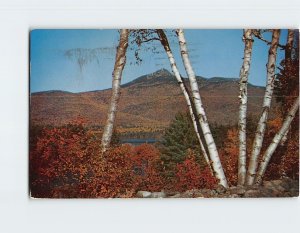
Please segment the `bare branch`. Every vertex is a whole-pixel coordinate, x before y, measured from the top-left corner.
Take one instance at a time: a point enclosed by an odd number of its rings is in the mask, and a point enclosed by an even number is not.
[[[253,30],[253,35],[257,38],[264,42],[268,45],[271,45],[271,41],[266,40],[263,36],[261,30]],[[285,48],[286,50],[286,46],[284,45],[278,44],[278,48],[279,47],[284,50]]]

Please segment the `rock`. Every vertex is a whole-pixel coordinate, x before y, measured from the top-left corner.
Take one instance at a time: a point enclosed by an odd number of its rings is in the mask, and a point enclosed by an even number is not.
[[[188,190],[186,191],[182,194],[183,199],[184,198],[193,198],[194,192],[194,190]]]
[[[269,188],[275,188],[273,187],[281,186],[283,182],[280,180],[275,180],[271,181],[265,181],[263,182],[263,186]]]
[[[176,196],[174,195],[181,194],[177,191],[173,191],[168,190],[164,191],[167,197]]]
[[[227,198],[239,198],[241,197],[237,194],[232,194],[227,196],[229,197]]]
[[[153,192],[150,197],[153,198],[165,198],[166,196],[165,192]]]
[[[194,189],[190,190],[188,190],[181,195],[181,197],[186,198],[201,198],[205,197],[202,192],[202,190]]]
[[[211,190],[210,194],[211,192],[210,196],[211,194],[211,197],[216,197],[218,194],[219,193],[215,190]]]
[[[243,195],[246,191],[246,189],[244,187],[240,186],[236,187],[231,187],[229,190],[230,194]]]
[[[204,198],[204,196],[201,191],[202,190],[195,190],[193,194],[193,197],[196,198]]]
[[[243,186],[240,185],[231,187],[227,189],[222,185],[218,185],[216,189],[206,189],[208,188],[200,189],[194,189],[188,190],[182,193],[175,191],[167,191],[155,192],[141,191],[137,192],[136,196],[142,198],[163,198],[167,197],[174,198],[235,198],[242,197],[249,198],[272,197],[299,197],[299,181],[288,178],[284,178],[280,180],[264,181],[263,185]]]
[[[289,189],[294,189],[298,190],[298,194],[299,192],[299,181],[290,179],[291,178],[285,178],[284,181],[285,184],[289,185]]]
[[[151,192],[145,191],[138,191],[136,196],[140,198],[150,198],[152,194]]]
[[[171,198],[181,198],[181,196],[178,192],[178,194],[176,194],[172,196],[169,197]]]
[[[227,190],[224,186],[219,184],[216,189],[216,192],[220,194],[224,194]]]
[[[289,190],[289,193],[290,197],[299,197],[299,188],[293,188]]]
[[[276,197],[280,196],[281,192],[277,191],[279,190],[273,189],[262,187],[260,193],[260,197]]]
[[[281,193],[285,192],[286,189],[285,188],[281,186],[282,182],[277,180],[275,181],[266,181],[263,183],[263,187],[267,189],[272,190],[276,192],[281,192]]]
[[[247,190],[244,195],[243,197],[252,198],[256,198],[261,196],[261,194],[260,190],[256,189],[258,190]]]
[[[289,182],[287,180],[287,183],[284,179],[282,183],[281,184],[281,185],[285,190],[289,190],[291,187]]]
[[[259,190],[261,186],[259,185],[253,184],[255,185],[248,185],[244,187],[246,190],[246,191],[249,190]]]
[[[202,189],[201,192],[203,196],[203,197],[208,198],[213,196],[217,193],[216,192],[215,190],[206,189]]]

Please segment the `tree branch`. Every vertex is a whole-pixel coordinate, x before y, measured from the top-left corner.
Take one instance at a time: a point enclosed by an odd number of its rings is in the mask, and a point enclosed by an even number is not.
[[[260,31],[261,30],[253,30],[253,35],[257,38],[264,42],[268,45],[271,45],[271,41],[266,40],[262,35]],[[287,49],[286,48],[286,46],[284,45],[278,44],[278,48],[279,47],[283,50]]]
[[[156,40],[160,41],[160,39],[155,37],[154,38],[144,39],[146,40],[141,40],[141,43],[145,43],[151,41]]]

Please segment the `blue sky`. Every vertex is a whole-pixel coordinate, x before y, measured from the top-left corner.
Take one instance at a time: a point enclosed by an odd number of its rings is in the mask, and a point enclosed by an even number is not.
[[[31,64],[30,81],[30,86],[31,92],[45,91],[50,90],[61,90],[73,92],[80,92],[105,89],[111,87],[112,78],[111,76],[114,64],[115,52],[119,37],[117,30],[89,30],[33,30],[30,34],[30,60]],[[243,30],[185,30],[186,37],[193,67],[197,75],[209,78],[214,77],[238,77],[242,62],[244,45],[242,41],[242,36]],[[140,65],[134,64],[135,60],[133,50],[129,50],[127,57],[127,63],[123,73],[122,83],[126,83],[142,75],[154,72],[159,69],[164,68],[170,70],[170,65],[158,42],[154,42],[151,44],[142,46],[140,54],[143,61]],[[264,86],[266,82],[266,67],[268,52],[268,47],[263,41],[255,40],[249,80],[252,84]],[[88,51],[97,51],[96,55],[92,57],[81,68],[76,58],[66,56],[66,51],[73,51],[78,48]],[[168,31],[170,41],[173,52],[182,75],[186,76],[181,60],[177,41],[170,31]],[[281,35],[281,43],[285,44],[287,30],[282,30]],[[280,62],[285,55],[279,48],[277,61]],[[146,49],[146,48],[157,48],[158,53],[154,53]],[[266,33],[265,37],[270,40],[271,38],[271,33]],[[134,49],[132,45],[128,47]]]

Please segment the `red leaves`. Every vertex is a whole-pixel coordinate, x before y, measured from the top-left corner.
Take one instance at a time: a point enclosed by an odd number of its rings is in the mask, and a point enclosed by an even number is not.
[[[163,187],[163,183],[161,179],[157,165],[160,161],[159,153],[157,149],[149,145],[143,145],[136,147],[128,145],[124,145],[113,148],[102,157],[99,149],[101,140],[90,132],[86,130],[80,122],[75,124],[73,123],[61,128],[44,129],[38,138],[35,147],[30,152],[30,172],[31,192],[34,197],[130,197],[134,195],[137,190],[144,189],[151,191],[160,191]],[[141,170],[141,174],[136,172]]]
[[[30,184],[31,192],[34,197],[79,197],[86,198],[105,197],[133,197],[138,190],[157,191],[165,190],[176,191],[185,191],[190,189],[213,188],[218,182],[212,175],[208,167],[202,168],[196,160],[195,154],[189,149],[186,159],[172,168],[174,174],[171,178],[164,176],[164,168],[166,164],[162,163],[160,152],[155,146],[144,144],[136,147],[129,145],[122,145],[112,148],[102,156],[100,152],[100,138],[85,129],[82,123],[74,123],[64,127],[54,128],[45,128],[39,135],[30,149]],[[299,137],[294,135],[282,148],[277,151],[266,172],[265,179],[271,179],[283,174],[297,180],[299,173],[298,161],[299,157]],[[238,139],[238,131],[234,128],[229,130],[223,147],[220,151],[223,166],[230,185],[235,185],[237,181]],[[270,125],[270,131],[278,125],[275,119]],[[265,142],[269,141],[272,135],[266,134]],[[250,141],[247,148],[251,147]]]
[[[225,139],[223,150],[220,151],[221,156],[221,160],[224,170],[226,176],[229,184],[231,185],[235,185],[237,184],[238,168],[238,161],[239,147],[238,134],[238,130],[235,128],[233,128],[228,130],[226,140]],[[247,145],[249,149],[251,145]]]
[[[136,179],[137,186],[139,190],[156,191],[161,191],[163,188],[163,180],[160,174],[160,154],[158,150],[154,146],[147,144],[143,144],[134,148],[134,155],[130,158],[133,169]]]
[[[206,188],[210,188],[214,187],[217,183],[217,180],[212,176],[210,171],[208,167],[203,170],[201,170],[200,165],[196,162],[194,154],[190,154],[182,163],[178,164],[177,165],[176,170],[177,168],[175,186],[176,190],[180,191],[184,191],[194,189]]]
[[[32,195],[38,197],[48,197],[57,194],[57,187],[69,185],[77,185],[83,181],[88,175],[88,173],[91,169],[91,162],[94,156],[90,156],[89,151],[91,147],[95,147],[95,140],[94,143],[89,133],[88,135],[81,121],[77,122],[58,128],[48,128],[44,129],[38,138],[35,147],[30,152],[30,175]]]

